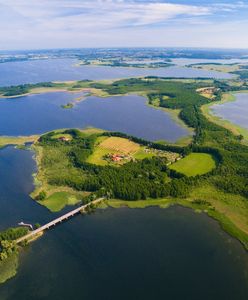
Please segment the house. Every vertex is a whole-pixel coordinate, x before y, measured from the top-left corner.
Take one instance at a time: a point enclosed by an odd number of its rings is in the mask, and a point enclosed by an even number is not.
[[[71,140],[67,137],[63,136],[58,138],[60,139],[58,140],[63,141],[65,141],[66,142]]]
[[[196,91],[202,95],[211,99],[213,99],[215,97],[215,93],[219,91],[220,90],[219,88],[211,87],[203,87],[205,88],[200,88],[196,90]]]
[[[118,162],[122,160],[122,159],[121,155],[115,154],[114,153],[111,157],[111,160],[114,162]]]

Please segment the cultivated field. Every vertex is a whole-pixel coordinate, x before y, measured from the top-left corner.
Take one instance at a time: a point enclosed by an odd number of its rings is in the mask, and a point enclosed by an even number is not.
[[[132,154],[136,152],[140,149],[140,145],[138,145],[138,144],[123,138],[115,137],[110,137],[101,142],[99,146],[101,148],[109,150],[109,151],[120,152],[124,154]]]
[[[106,165],[109,163],[103,157],[109,154],[118,154],[123,155],[132,156],[136,153],[140,152],[142,148],[140,145],[128,140],[128,139],[117,137],[108,137],[110,138],[103,137],[99,137],[93,153],[87,160],[87,162],[94,164],[101,165]],[[125,162],[127,161],[121,161],[123,162],[121,163]]]

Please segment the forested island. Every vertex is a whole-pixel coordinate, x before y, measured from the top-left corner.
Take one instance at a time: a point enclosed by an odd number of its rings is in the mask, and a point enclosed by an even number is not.
[[[248,153],[247,140],[243,135],[234,133],[208,119],[202,107],[221,100],[224,93],[247,88],[246,84],[240,85],[233,85],[223,81],[198,79],[194,80],[182,79],[178,80],[150,77],[104,82],[81,81],[70,83],[45,83],[5,88],[0,89],[3,96],[14,96],[31,92],[36,89],[45,88],[75,91],[87,88],[93,93],[104,96],[109,95],[122,95],[130,93],[137,93],[147,96],[148,104],[159,108],[178,111],[180,119],[188,126],[194,129],[194,134],[191,141],[184,145],[177,145],[164,142],[152,142],[118,132],[110,132],[93,129],[84,130],[74,129],[58,130],[47,133],[35,138],[32,147],[36,153],[38,172],[36,176],[36,188],[31,196],[42,205],[53,211],[60,211],[64,206],[84,202],[88,202],[102,196],[107,199],[106,205],[117,207],[125,205],[131,207],[144,207],[154,205],[165,207],[175,204],[179,204],[199,211],[203,211],[219,221],[222,227],[233,236],[239,239],[248,250],[248,226],[247,222],[248,210],[248,173],[247,169],[248,161]],[[0,256],[3,261],[9,257],[4,254]],[[15,241],[15,236],[5,240]],[[3,253],[5,239],[1,243]]]

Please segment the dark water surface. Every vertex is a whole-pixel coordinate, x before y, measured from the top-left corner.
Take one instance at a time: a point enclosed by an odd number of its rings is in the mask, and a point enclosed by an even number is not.
[[[49,214],[47,210],[41,206],[37,205],[29,196],[29,194],[33,189],[33,180],[32,175],[36,170],[35,162],[32,157],[34,153],[30,151],[18,150],[13,147],[7,147],[0,150],[0,230],[2,230],[12,226],[17,226],[18,222],[23,221],[34,223],[39,221],[44,222],[49,218]]]
[[[78,62],[76,59],[49,59],[47,60],[41,60],[4,63],[0,64],[0,73],[5,75],[0,77],[0,86],[17,85],[27,83],[34,83],[52,81],[82,80],[87,79],[92,80],[115,79],[132,77],[143,76],[181,77],[191,78],[195,77],[220,78],[226,79],[234,77],[231,74],[187,68],[176,66],[165,68],[152,69],[138,68],[115,67],[101,66],[93,66],[83,65],[79,67],[75,66]]]
[[[43,237],[24,250],[21,255],[20,266],[17,276],[0,287],[0,300],[76,299],[102,300],[131,299],[207,300],[248,300],[248,256],[240,243],[223,232],[215,221],[203,214],[197,214],[190,210],[175,206],[168,209],[151,208],[143,209],[117,209],[97,210],[96,214],[85,216],[78,216],[45,233]],[[9,148],[0,150],[0,175],[1,179],[0,190],[0,225],[2,229],[15,224],[21,218],[25,221],[37,221],[43,223],[55,216],[29,198],[28,194],[32,188],[32,181],[31,174],[35,169],[34,163],[31,152]]]
[[[237,93],[235,94],[236,100],[232,102],[227,102],[223,104],[216,104],[212,106],[211,107],[211,108],[215,115],[216,115],[233,123],[240,126],[248,129],[248,93]]]
[[[0,99],[0,135],[11,135],[9,136],[39,134],[55,129],[76,127],[81,128],[91,126],[108,130],[122,132],[150,140],[167,140],[173,142],[180,138],[189,135],[188,129],[183,128],[174,121],[167,112],[150,107],[146,105],[146,98],[135,95],[105,98],[89,97],[87,99],[77,103],[72,109],[62,109],[61,105],[74,101],[81,93],[55,92],[42,94],[27,96],[9,99]]]

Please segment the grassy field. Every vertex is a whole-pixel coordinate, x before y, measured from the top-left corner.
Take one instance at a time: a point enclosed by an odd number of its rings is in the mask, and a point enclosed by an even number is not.
[[[43,201],[39,201],[40,204],[46,206],[49,210],[53,212],[57,212],[63,209],[65,206],[70,205],[74,205],[80,202],[81,198],[79,194],[74,192],[75,193],[71,192],[59,191],[61,192],[56,192],[52,194],[44,200]]]
[[[5,282],[9,279],[15,276],[17,272],[18,264],[18,254],[16,253],[14,253],[5,260],[4,261],[0,261],[0,284]]]
[[[9,145],[24,145],[25,143],[32,142],[36,141],[38,138],[38,136],[34,135],[32,136],[26,136],[28,137],[23,136],[17,137],[1,136],[0,139],[0,148]]]
[[[170,169],[172,169],[187,176],[192,176],[201,175],[209,172],[213,169],[215,168],[215,161],[211,155],[204,153],[191,153],[191,154],[180,160],[170,166]]]

